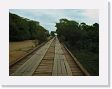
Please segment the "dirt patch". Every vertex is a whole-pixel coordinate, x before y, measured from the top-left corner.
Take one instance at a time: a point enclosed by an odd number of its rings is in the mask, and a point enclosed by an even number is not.
[[[28,41],[14,42],[10,42],[9,45],[9,63],[11,63],[15,61],[19,58],[27,53],[32,50],[35,46],[32,40],[26,40]]]

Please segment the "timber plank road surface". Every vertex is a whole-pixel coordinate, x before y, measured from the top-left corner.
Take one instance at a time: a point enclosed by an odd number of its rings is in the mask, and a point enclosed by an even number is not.
[[[78,61],[66,47],[60,43],[57,37],[55,37],[53,38],[44,45],[37,50],[28,57],[26,59],[22,59],[16,63],[12,66],[9,67],[9,75],[12,76],[88,76],[89,74]]]

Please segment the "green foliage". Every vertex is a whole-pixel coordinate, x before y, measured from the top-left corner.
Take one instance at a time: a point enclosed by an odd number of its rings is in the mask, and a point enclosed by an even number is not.
[[[75,21],[73,21],[65,19],[61,19],[59,23],[56,23],[57,30],[56,31],[61,40],[68,42],[70,45],[75,47],[80,50],[80,49],[84,49],[88,50],[92,52],[97,52],[98,54],[98,50],[99,46],[98,48],[99,40],[99,24],[96,23],[91,26],[87,25],[84,23],[82,23],[80,24]]]
[[[97,60],[96,58],[95,62],[97,66],[98,67],[95,67],[97,71],[99,69],[98,65],[99,61],[98,62],[99,52],[99,25],[100,24],[96,23],[92,25],[88,25],[85,23],[81,23],[79,24],[78,22],[71,20],[64,19],[60,19],[60,22],[58,23],[56,23],[57,30],[56,31],[61,42],[62,40],[68,47],[69,48],[74,51],[75,50],[77,55],[78,55],[78,56],[79,60],[83,60],[85,58],[83,58],[84,56],[80,54],[80,50],[82,52],[86,51],[87,53],[87,54],[85,53],[83,53],[85,56],[88,56],[88,52],[89,53],[92,53],[94,57],[95,54],[97,56]],[[87,61],[88,59],[90,56],[88,57],[87,57]],[[95,76],[95,73],[91,73],[94,74]],[[91,60],[93,59],[92,57]],[[91,62],[90,64],[92,65]],[[98,74],[97,72],[96,75]],[[77,49],[78,51],[76,51]],[[94,70],[93,72],[95,72]],[[83,57],[80,57],[81,56]],[[78,54],[77,53],[78,52]]]
[[[47,40],[48,32],[43,30],[39,29],[37,35],[38,41],[39,39],[39,44],[42,43],[42,42]]]
[[[54,37],[56,32],[55,31],[51,31],[50,35],[53,37]]]
[[[46,40],[49,35],[49,32],[44,28],[40,25],[39,26],[39,22],[27,19],[19,16],[15,14],[9,13],[9,37],[10,35],[9,40],[11,41],[15,41],[30,40],[28,39],[35,40],[39,40],[39,42],[42,42]]]

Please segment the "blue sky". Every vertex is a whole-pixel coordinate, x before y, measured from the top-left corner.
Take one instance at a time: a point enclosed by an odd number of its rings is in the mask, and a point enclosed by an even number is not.
[[[22,17],[23,17],[33,20],[38,21],[40,22],[40,26],[41,25],[45,28],[50,31],[55,31],[56,29],[55,25],[57,21],[58,23],[59,21],[59,19],[64,18],[65,18],[69,20],[74,20],[80,23],[82,22],[86,22],[85,23],[90,25],[96,22],[99,23],[99,17],[98,10],[94,9],[10,9],[9,12],[14,13]]]

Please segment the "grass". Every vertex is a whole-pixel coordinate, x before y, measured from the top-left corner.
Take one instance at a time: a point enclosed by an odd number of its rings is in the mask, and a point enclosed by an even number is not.
[[[34,42],[33,44],[32,40],[25,40],[27,41],[14,42],[10,42],[9,45],[9,63],[13,63],[12,62],[17,60],[19,58],[24,55],[28,52],[34,48]]]
[[[73,48],[68,48],[73,54],[82,65],[90,74],[90,75],[94,76],[98,76],[99,74],[99,54],[98,53],[94,53],[86,50],[80,49],[82,50],[78,50]]]

